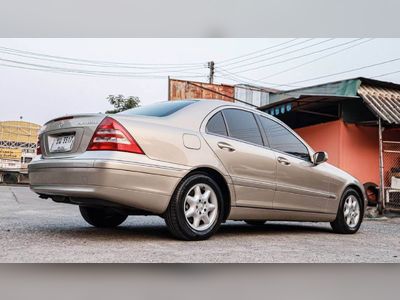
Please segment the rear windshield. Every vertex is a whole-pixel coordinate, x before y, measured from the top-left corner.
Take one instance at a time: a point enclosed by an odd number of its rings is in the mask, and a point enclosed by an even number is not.
[[[171,101],[161,102],[144,106],[131,109],[122,112],[119,114],[132,115],[140,115],[147,116],[162,117],[170,115],[191,104],[195,102],[194,100],[185,100],[183,101]]]

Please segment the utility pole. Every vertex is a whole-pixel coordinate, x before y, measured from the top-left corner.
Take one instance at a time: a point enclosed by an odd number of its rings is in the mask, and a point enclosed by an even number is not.
[[[209,83],[212,84],[214,80],[214,61],[210,61],[209,63],[208,61],[208,68],[210,69],[209,78]]]

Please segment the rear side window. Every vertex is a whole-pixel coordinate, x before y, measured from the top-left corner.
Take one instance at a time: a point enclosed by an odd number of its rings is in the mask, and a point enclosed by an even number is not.
[[[184,100],[182,101],[173,101],[161,102],[144,106],[139,107],[127,110],[120,113],[126,115],[138,115],[158,117],[164,117],[170,115],[191,104],[195,103],[195,101]]]
[[[297,137],[284,127],[278,123],[268,118],[264,117],[260,117],[261,123],[265,131],[269,143],[271,148],[293,155],[297,156],[300,158],[310,160],[308,149]]]
[[[223,111],[223,113],[227,124],[229,136],[234,138],[259,145],[263,145],[263,143],[260,131],[253,113],[247,111],[235,109],[227,109]]]
[[[227,136],[227,131],[225,123],[221,112],[219,112],[213,116],[208,122],[206,128],[207,132],[210,133],[226,136]]]

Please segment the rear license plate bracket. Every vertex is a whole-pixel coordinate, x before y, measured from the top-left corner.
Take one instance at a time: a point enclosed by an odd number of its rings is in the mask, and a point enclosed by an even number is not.
[[[68,152],[72,150],[75,138],[75,134],[67,134],[69,135],[56,136],[52,137],[51,140],[50,147],[49,149],[51,153],[57,153]]]

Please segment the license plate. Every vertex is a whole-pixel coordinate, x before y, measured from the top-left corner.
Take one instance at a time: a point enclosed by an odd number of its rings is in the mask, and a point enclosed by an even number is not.
[[[73,135],[65,135],[67,136],[63,136],[55,137],[50,147],[50,152],[67,152],[71,150],[73,146],[75,136]]]

